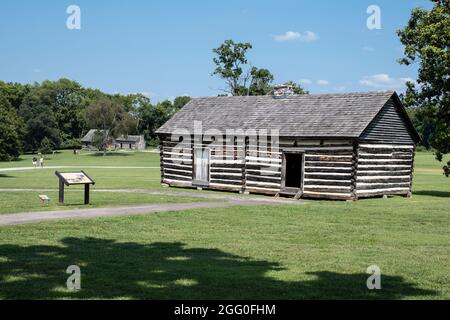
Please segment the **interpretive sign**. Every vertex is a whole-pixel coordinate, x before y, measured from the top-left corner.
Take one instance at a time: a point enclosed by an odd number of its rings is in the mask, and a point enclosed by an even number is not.
[[[64,204],[64,186],[77,185],[85,185],[84,204],[89,204],[90,200],[90,196],[89,194],[90,190],[90,186],[95,184],[94,180],[89,177],[84,171],[76,172],[63,172],[55,171],[55,173],[59,179],[59,202]]]

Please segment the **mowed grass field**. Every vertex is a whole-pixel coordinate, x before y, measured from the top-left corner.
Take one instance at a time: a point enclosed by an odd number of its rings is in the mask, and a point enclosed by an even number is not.
[[[330,201],[305,201],[305,205],[295,206],[281,204],[217,209],[203,209],[136,216],[128,216],[48,222],[36,224],[0,227],[0,299],[133,299],[137,298],[156,299],[280,299],[450,299],[450,180],[442,175],[440,164],[435,161],[432,154],[418,152],[415,163],[414,192],[412,198],[395,197],[386,199],[371,199],[354,202]],[[136,188],[159,189],[159,169],[125,169],[121,170],[85,168],[87,172],[98,181],[96,188]],[[0,176],[0,188],[56,188],[56,177],[51,169],[0,172],[10,177]],[[91,165],[158,167],[158,154],[142,153],[102,157],[84,155]],[[69,291],[66,287],[68,265],[78,265],[81,269],[81,291]],[[375,264],[381,268],[381,290],[368,290],[366,268]],[[56,159],[47,161],[47,165],[60,165]],[[65,165],[74,165],[66,153],[67,161]],[[81,169],[88,165],[80,162]],[[2,193],[0,199],[4,199],[6,192]]]
[[[58,179],[54,171],[76,171],[83,170],[97,183],[91,187],[91,203],[88,208],[135,204],[158,203],[191,202],[207,201],[207,199],[192,198],[180,196],[152,195],[139,193],[97,192],[97,190],[108,189],[148,189],[162,191],[167,191],[160,184],[159,154],[147,152],[111,152],[105,156],[101,153],[82,152],[75,156],[71,151],[64,151],[51,155],[46,155],[44,168],[31,168],[33,155],[23,155],[20,161],[10,162],[0,162],[0,189],[28,189],[43,190],[26,192],[20,191],[0,191],[0,214],[32,211],[41,211],[67,209],[86,208],[83,204],[84,186],[66,186],[65,205],[58,204]],[[41,193],[47,195],[51,198],[50,203],[41,203],[38,197]],[[12,167],[23,170],[1,171],[3,169]]]

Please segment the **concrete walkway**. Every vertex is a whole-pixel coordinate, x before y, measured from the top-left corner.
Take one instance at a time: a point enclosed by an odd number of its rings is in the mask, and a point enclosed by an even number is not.
[[[61,210],[7,214],[0,214],[0,226],[42,222],[43,221],[67,219],[84,219],[98,217],[122,215],[132,215],[154,213],[158,212],[179,211],[192,209],[209,208],[219,208],[235,206],[265,205],[270,204],[284,204],[299,205],[304,203],[294,200],[285,200],[272,198],[254,197],[243,195],[232,195],[205,193],[171,191],[157,191],[142,189],[98,189],[94,192],[142,193],[147,194],[164,195],[183,196],[221,200],[220,202],[200,202],[178,203],[167,203],[135,205],[101,208]],[[34,191],[38,192],[47,191],[53,191],[53,189],[10,189],[2,188],[0,192]]]

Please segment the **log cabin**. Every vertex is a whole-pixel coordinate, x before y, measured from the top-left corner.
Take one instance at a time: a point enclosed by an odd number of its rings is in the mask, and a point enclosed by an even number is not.
[[[361,198],[394,195],[411,196],[415,146],[420,139],[396,92],[374,92],[360,93],[293,95],[289,88],[278,87],[274,96],[239,96],[194,98],[161,127],[157,131],[160,141],[161,183],[170,186],[192,187],[289,197],[353,200]]]

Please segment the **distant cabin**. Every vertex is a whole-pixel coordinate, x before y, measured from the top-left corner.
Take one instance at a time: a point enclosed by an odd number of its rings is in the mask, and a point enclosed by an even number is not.
[[[279,93],[275,96],[242,96],[194,98],[157,131],[160,138],[161,182],[171,186],[194,187],[302,198],[349,199],[389,195],[411,196],[415,145],[420,139],[396,92],[358,93],[307,95],[292,95]]]
[[[116,139],[115,140],[115,148],[118,149],[142,150],[144,150],[146,146],[146,144],[145,139],[143,135],[129,135],[126,137],[122,135]]]
[[[121,149],[136,150],[144,150],[146,146],[146,142],[143,135],[130,135],[126,136],[122,135],[115,139],[110,139],[107,144],[109,148]],[[92,143],[95,133],[98,129],[91,129],[81,140],[82,147],[90,149],[95,148]]]

